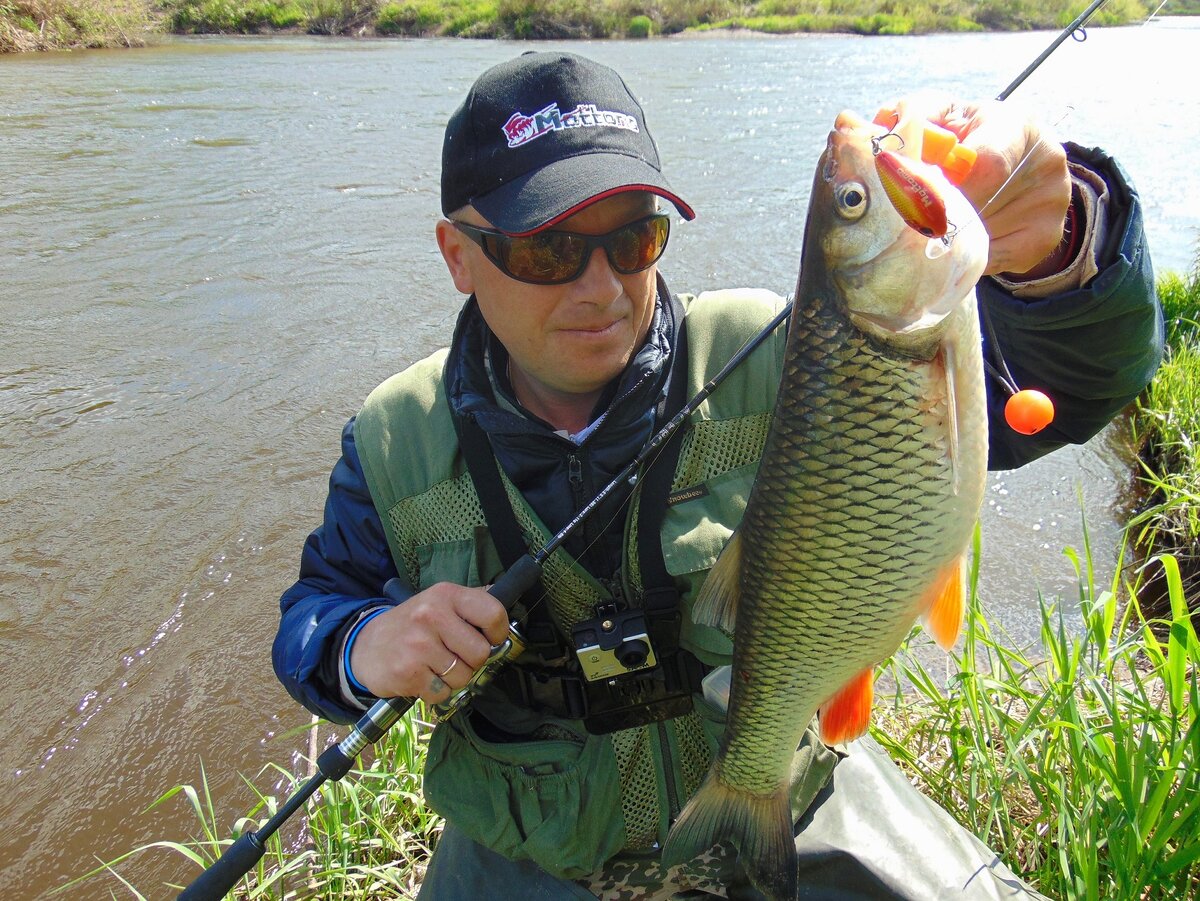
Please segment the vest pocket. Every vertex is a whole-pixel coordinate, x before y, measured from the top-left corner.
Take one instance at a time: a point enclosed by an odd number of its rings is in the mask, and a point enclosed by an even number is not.
[[[468,587],[479,587],[481,583],[476,566],[476,545],[473,540],[466,539],[441,542],[418,546],[416,549],[420,578],[418,590],[425,590],[440,581],[448,581]]]
[[[484,740],[471,720],[479,714],[457,716],[437,727],[431,740],[424,776],[424,793],[431,806],[470,838],[512,860],[528,859],[558,878],[575,879],[590,874],[622,848],[625,830],[620,801],[617,761],[609,737],[576,732],[565,720],[549,719],[563,738],[528,740],[523,736],[505,736],[503,741]]]
[[[664,559],[669,573],[678,576],[706,570],[712,566],[732,533],[732,529],[725,523],[740,523],[758,470],[758,462],[754,461],[711,478],[696,487],[695,495],[668,508],[662,528]]]

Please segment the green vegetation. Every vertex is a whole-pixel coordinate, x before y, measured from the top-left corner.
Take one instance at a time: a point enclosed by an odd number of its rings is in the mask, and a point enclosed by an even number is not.
[[[1149,564],[1167,575],[1171,612],[1164,621],[1147,620],[1135,600],[1119,605],[1119,574],[1108,588],[1097,593],[1092,558],[1086,551],[1082,558],[1068,550],[1079,576],[1083,634],[1074,634],[1054,607],[1041,600],[1041,644],[1029,652],[1012,648],[991,631],[973,592],[962,652],[956,653],[944,686],[914,655],[902,650],[888,667],[897,684],[909,687],[878,720],[873,735],[920,788],[999,853],[1009,867],[1050,898],[1090,901],[1106,898],[1194,898],[1200,889],[1200,848],[1193,839],[1200,826],[1200,647],[1175,560],[1165,555]]]
[[[1111,560],[1115,573],[1105,586],[1098,583],[1091,548],[1065,550],[1077,573],[1082,629],[1040,597],[1041,633],[1037,647],[1019,650],[991,629],[976,593],[980,550],[977,531],[965,635],[944,676],[935,674],[921,661],[927,640],[913,637],[882,671],[896,687],[889,702],[878,703],[872,734],[924,792],[1002,855],[1008,866],[1050,898],[1078,901],[1118,898],[1192,899],[1200,896],[1200,642],[1194,625],[1200,533],[1200,454],[1194,445],[1200,432],[1200,259],[1189,278],[1167,275],[1158,283],[1167,320],[1168,358],[1132,418],[1150,498],[1126,531],[1144,561],[1130,571]],[[237,897],[258,899],[333,898],[349,901],[412,896],[441,823],[420,798],[419,784],[429,727],[409,716],[380,742],[371,761],[341,783],[327,787],[308,811],[307,840],[297,854],[272,842],[265,862],[243,884]],[[169,849],[204,867],[231,841],[214,811],[201,775],[201,789],[181,785],[156,800],[155,806],[183,794],[198,818],[200,838],[191,842],[160,841],[131,852],[79,879],[116,878],[139,899],[143,897],[117,873],[121,860],[155,849]],[[276,809],[276,798],[259,795],[258,805],[233,828],[254,828]],[[289,776],[288,795],[302,781]]]
[[[145,42],[147,32],[162,30],[149,5],[150,0],[0,0],[0,52],[42,50],[69,47],[142,46]]]
[[[0,51],[71,47],[143,44],[147,33],[254,33],[294,30],[311,34],[492,37],[524,39],[635,37],[675,34],[686,30],[745,29],[768,33],[831,32],[896,35],[946,31],[1044,29],[1062,28],[1085,8],[1087,0],[941,0],[923,3],[859,0],[545,0],[0,0]],[[1094,24],[1122,24],[1143,19],[1150,10],[1138,0],[1111,0],[1093,20]]]
[[[1140,398],[1132,422],[1143,471],[1142,482],[1146,491],[1144,508],[1132,519],[1131,528],[1136,550],[1143,556],[1165,551],[1178,557],[1185,585],[1193,595],[1200,586],[1200,447],[1196,446],[1200,430],[1200,258],[1187,278],[1173,273],[1163,277],[1158,284],[1166,325],[1167,347],[1164,362],[1151,385]],[[1156,610],[1164,608],[1164,583],[1156,578],[1143,587],[1143,605]]]
[[[339,782],[326,784],[308,805],[307,820],[296,814],[288,825],[303,822],[304,838],[298,851],[294,841],[282,847],[278,833],[267,845],[267,852],[232,895],[239,899],[339,899],[343,901],[377,901],[381,898],[415,897],[429,854],[441,827],[441,819],[425,806],[419,788],[430,727],[418,717],[424,712],[419,704],[360,759],[360,765]],[[190,842],[158,841],[135,849],[56,890],[67,895],[82,883],[105,878],[118,881],[138,900],[166,895],[154,889],[146,896],[118,874],[121,863],[136,855],[166,852],[178,854],[195,865],[193,870],[179,869],[194,878],[232,843],[227,812],[215,811],[202,769],[198,786],[176,786],[153,802],[151,809],[182,798],[196,817],[198,838]],[[281,799],[264,794],[250,784],[258,799],[252,810],[231,825],[236,836],[259,828],[277,811]],[[264,781],[275,781],[281,773],[287,778],[282,797],[291,796],[308,779],[273,766],[258,775]]]

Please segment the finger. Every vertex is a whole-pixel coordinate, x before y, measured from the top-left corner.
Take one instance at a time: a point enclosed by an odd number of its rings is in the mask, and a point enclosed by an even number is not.
[[[437,704],[444,703],[449,700],[457,689],[453,687],[440,675],[430,670],[426,690],[420,693],[420,698],[430,704]]]
[[[989,218],[987,226],[991,238],[988,264],[984,274],[1008,273],[1020,274],[1028,271],[1049,255],[1058,245],[1062,238],[1062,221],[1052,209],[1043,215],[1017,209],[1006,209]]]
[[[876,115],[876,122],[887,127],[896,127],[902,122],[914,119],[940,124],[948,111],[955,108],[954,101],[948,93],[942,91],[926,90],[908,94],[882,106]]]
[[[447,649],[442,659],[448,659],[447,663],[434,671],[434,675],[450,689],[456,691],[466,686],[476,671],[460,657]]]
[[[461,618],[483,634],[491,645],[501,644],[509,632],[508,612],[501,602],[485,590],[471,590],[460,595],[456,602],[456,611]]]
[[[487,659],[491,652],[492,643],[488,637],[472,624],[462,619],[455,619],[444,626],[439,636],[446,652],[435,655],[429,662],[431,667],[437,671],[448,666],[452,655],[462,661],[463,666],[470,671],[478,669]]]

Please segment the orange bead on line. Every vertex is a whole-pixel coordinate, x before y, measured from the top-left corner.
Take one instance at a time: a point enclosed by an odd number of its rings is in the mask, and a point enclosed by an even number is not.
[[[1026,435],[1032,435],[1042,430],[1054,420],[1054,409],[1052,401],[1043,393],[1034,389],[1024,389],[1011,396],[1005,406],[1005,418],[1008,424],[1013,430]]]

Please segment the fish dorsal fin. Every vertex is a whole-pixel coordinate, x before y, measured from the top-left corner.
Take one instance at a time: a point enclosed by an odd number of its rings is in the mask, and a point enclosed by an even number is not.
[[[713,626],[729,634],[733,633],[736,620],[737,608],[740,596],[740,580],[742,565],[742,546],[740,530],[736,530],[731,537],[713,565],[699,591],[693,607],[693,620],[699,624]]]
[[[942,344],[941,350],[946,382],[946,414],[948,422],[949,456],[953,494],[958,496],[960,488],[959,463],[959,413],[956,386],[956,368],[955,348],[947,342]]]
[[[819,709],[819,722],[822,741],[828,744],[837,744],[853,740],[866,733],[869,723],[873,700],[873,667],[869,667],[853,677]]]
[[[943,649],[950,650],[956,641],[962,625],[966,604],[966,558],[965,553],[945,567],[930,590],[921,615],[923,625]]]

